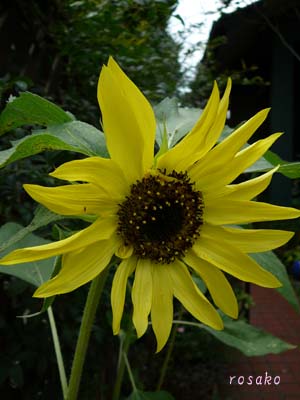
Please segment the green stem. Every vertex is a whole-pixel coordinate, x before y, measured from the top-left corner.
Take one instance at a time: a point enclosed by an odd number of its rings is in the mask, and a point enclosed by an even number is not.
[[[66,399],[67,393],[68,388],[66,375],[63,361],[61,349],[55,321],[53,313],[51,306],[50,305],[47,310],[50,326],[53,340],[54,346],[57,362],[59,373],[62,390],[63,394],[63,398]]]
[[[203,324],[202,323],[198,323],[182,320],[173,320],[173,324],[178,324],[183,325],[194,326],[199,328],[203,327]]]
[[[132,386],[134,392],[138,391],[137,390],[137,389],[133,375],[129,362],[128,358],[126,353],[123,352],[123,356],[127,369],[128,373]]]
[[[113,392],[112,400],[119,400],[121,388],[122,383],[125,369],[125,359],[124,355],[128,356],[127,355],[129,349],[131,337],[131,330],[129,330],[129,331],[125,333],[125,339],[121,338],[120,343],[120,355],[119,359],[117,375]]]
[[[78,395],[83,366],[85,359],[89,340],[93,324],[96,311],[108,272],[109,268],[108,267],[92,281],[89,291],[83,315],[80,329],[75,351],[71,372],[67,400],[76,400]]]
[[[160,373],[160,375],[156,390],[159,391],[164,381],[167,370],[172,352],[174,348],[175,340],[177,332],[177,327],[175,326],[173,326],[168,348],[162,367]]]
[[[168,348],[160,373],[160,375],[156,390],[159,391],[161,388],[163,384],[167,370],[174,347],[177,331],[177,329],[174,325],[173,327]],[[178,313],[179,320],[182,316],[183,312],[183,308],[181,306]],[[173,324],[176,323],[175,319],[174,321],[173,319]]]

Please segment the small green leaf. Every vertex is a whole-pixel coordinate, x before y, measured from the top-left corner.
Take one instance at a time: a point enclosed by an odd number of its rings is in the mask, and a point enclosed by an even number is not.
[[[280,164],[280,167],[278,171],[279,172],[285,176],[291,179],[296,179],[300,177],[300,162],[288,162],[283,160],[275,153],[271,151],[268,151],[265,155],[265,159],[269,162],[274,166]]]
[[[201,327],[209,332],[219,340],[227,345],[237,349],[247,356],[260,356],[272,353],[273,355],[287,350],[296,348],[297,347],[284,341],[264,331],[246,323],[245,321],[231,321],[227,316],[222,316],[224,321],[224,330],[220,331],[217,331],[205,325],[201,325]]]
[[[13,266],[0,266],[0,272],[6,274],[15,276],[38,287],[44,282],[50,279],[54,266],[54,257],[48,259],[39,261],[20,264]],[[12,245],[4,251],[0,252],[0,259],[6,254],[17,248],[36,246],[48,243],[50,242],[31,233],[30,233],[18,241],[18,245]],[[15,223],[7,223],[0,228],[0,242],[6,242],[19,231],[24,228],[20,225]]]
[[[175,400],[173,396],[169,393],[165,391],[151,392],[145,392],[138,390],[137,390],[133,392],[132,393],[127,399],[128,400]]]
[[[168,151],[168,136],[165,124],[164,126],[164,130],[162,134],[162,137],[159,150],[155,156],[155,161],[162,155]]]
[[[293,307],[297,312],[300,312],[299,302],[297,297],[291,284],[287,273],[286,268],[281,262],[280,260],[272,251],[267,252],[251,254],[251,256],[257,263],[270,272],[275,275],[282,284],[282,287],[276,289]]]
[[[73,120],[70,114],[66,112],[56,105],[45,99],[37,95],[27,92],[19,94],[20,96],[9,101],[0,116],[0,135],[1,135],[8,131],[24,125],[32,125],[36,124],[46,126],[65,123]]]
[[[300,178],[300,162],[294,162],[292,163],[286,163],[281,165],[278,171],[279,172],[283,174],[285,176],[291,179],[295,179]]]
[[[25,158],[39,153],[46,150],[66,150],[75,152],[90,156],[98,156],[107,157],[107,150],[103,133],[94,127],[86,123],[79,121],[73,121],[58,125],[49,126],[47,129],[37,130],[32,134],[12,143],[13,145],[11,148],[0,152],[0,168],[17,160]]]
[[[269,150],[265,153],[264,157],[266,160],[274,166],[278,165],[283,163],[283,161],[280,157],[280,156],[270,150]]]
[[[168,147],[171,148],[184,136],[192,129],[201,114],[202,110],[194,108],[182,108],[178,106],[178,100],[175,98],[166,98],[153,108],[156,116],[157,123],[157,127],[156,140],[160,147],[163,141],[164,131],[165,127],[166,128],[168,140]]]

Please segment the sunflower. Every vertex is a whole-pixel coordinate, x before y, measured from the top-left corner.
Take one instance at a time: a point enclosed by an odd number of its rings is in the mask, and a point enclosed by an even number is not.
[[[263,155],[282,133],[276,133],[245,148],[246,142],[267,117],[268,109],[260,111],[224,140],[217,143],[225,123],[231,85],[229,79],[222,99],[215,83],[206,107],[191,131],[171,149],[162,149],[154,156],[156,124],[152,108],[145,97],[111,57],[107,66],[103,66],[98,83],[98,98],[102,114],[104,131],[110,158],[93,157],[64,163],[49,175],[74,183],[56,187],[46,187],[29,184],[23,186],[31,197],[52,211],[64,215],[93,214],[96,220],[88,227],[63,240],[40,246],[16,250],[4,257],[0,263],[6,265],[21,263],[62,255],[62,269],[54,278],[43,284],[36,291],[34,297],[46,297],[69,292],[92,280],[106,268],[114,254],[120,261],[114,275],[111,292],[114,334],[119,334],[128,278],[134,273],[132,291],[133,321],[138,338],[147,331],[149,314],[157,341],[157,351],[161,350],[169,337],[173,318],[173,296],[197,319],[218,331],[224,326],[220,315],[195,284],[191,274],[199,275],[204,282],[215,305],[232,319],[238,316],[237,300],[224,272],[232,275],[244,281],[271,288],[280,287],[280,282],[269,272],[260,267],[247,253],[267,251],[282,245],[292,237],[293,233],[279,230],[251,229],[245,230],[232,225],[242,223],[297,218],[300,214],[296,209],[250,201],[267,187],[278,167],[260,176],[241,183],[231,184],[241,173]]]

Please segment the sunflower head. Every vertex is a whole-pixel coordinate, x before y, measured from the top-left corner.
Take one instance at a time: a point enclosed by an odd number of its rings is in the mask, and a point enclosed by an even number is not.
[[[202,223],[203,209],[202,195],[200,191],[195,190],[186,173],[179,173],[174,170],[169,174],[161,171],[144,177],[131,186],[129,195],[121,205],[118,211],[118,232],[126,246],[132,246],[137,257],[148,259],[156,263],[171,263],[177,258],[182,258],[198,237]]]
[[[241,173],[262,156],[282,134],[277,133],[243,148],[245,144],[267,116],[268,109],[259,112],[243,124],[224,140],[219,142],[227,114],[231,84],[230,79],[221,99],[216,82],[208,103],[191,131],[173,147],[159,152],[154,160],[154,147],[156,123],[152,107],[145,97],[111,57],[99,77],[98,94],[107,146],[111,158],[92,157],[64,163],[50,175],[66,181],[66,185],[48,188],[36,185],[25,185],[26,191],[37,201],[57,213],[65,215],[94,214],[96,220],[88,227],[63,240],[45,245],[17,250],[4,257],[0,262],[5,265],[27,262],[62,254],[62,268],[58,275],[39,287],[35,293],[35,297],[46,297],[71,291],[93,279],[105,269],[114,255],[119,257],[119,264],[114,274],[111,292],[114,334],[119,333],[128,279],[132,279],[133,322],[139,337],[147,331],[149,314],[157,341],[157,350],[162,349],[169,336],[173,319],[173,297],[177,298],[193,317],[215,329],[222,329],[223,323],[215,307],[236,319],[238,312],[237,300],[226,275],[230,274],[244,281],[267,287],[277,287],[281,285],[276,277],[259,266],[248,254],[273,249],[287,242],[294,233],[284,231],[260,229],[239,229],[237,225],[251,222],[296,218],[300,213],[296,209],[255,202],[254,198],[268,186],[278,167],[243,183],[232,183]],[[194,274],[202,279],[211,295],[213,306],[195,284]]]

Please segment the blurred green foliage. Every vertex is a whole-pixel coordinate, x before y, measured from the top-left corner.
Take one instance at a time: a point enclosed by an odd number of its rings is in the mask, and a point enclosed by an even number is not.
[[[142,90],[151,101],[157,102],[167,96],[173,96],[177,91],[177,86],[181,76],[178,54],[180,48],[167,31],[168,21],[177,4],[177,0],[98,0],[78,1],[70,0],[37,2],[33,0],[26,1],[26,7],[21,0],[4,1],[0,6],[0,15],[4,19],[0,28],[0,54],[5,53],[5,59],[0,69],[0,77],[9,77],[11,82],[21,81],[26,84],[23,90],[32,90],[51,99],[76,115],[78,119],[95,124],[99,122],[99,109],[96,98],[97,82],[101,67],[108,59],[109,55],[113,55],[128,75]],[[9,96],[9,88],[2,88],[2,95]],[[23,87],[14,89],[15,95]],[[17,28],[12,31],[12,23]]]
[[[64,82],[70,102],[74,93],[83,107],[82,100],[95,102],[95,90],[101,66],[106,62],[109,55],[114,56],[128,75],[143,91],[150,100],[157,101],[174,94],[181,75],[178,60],[179,45],[175,43],[167,31],[168,20],[177,4],[177,0],[118,0],[108,1],[104,0],[76,1],[66,0],[61,9],[62,18],[52,27],[52,34],[56,41],[59,50],[55,60],[55,68],[61,68],[61,78]]]

